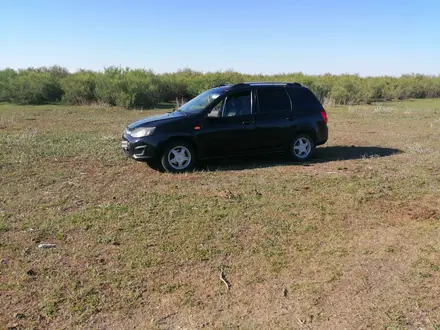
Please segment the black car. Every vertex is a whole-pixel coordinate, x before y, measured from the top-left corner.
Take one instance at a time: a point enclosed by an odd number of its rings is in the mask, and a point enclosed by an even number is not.
[[[309,159],[315,147],[325,143],[328,137],[327,114],[321,103],[309,89],[297,83],[240,83],[238,84],[217,86],[204,92],[173,112],[146,118],[128,125],[123,134],[122,147],[126,155],[140,161],[145,161],[153,168],[170,172],[181,172],[193,169],[198,160],[203,159],[272,152],[285,152],[294,160],[303,161]]]

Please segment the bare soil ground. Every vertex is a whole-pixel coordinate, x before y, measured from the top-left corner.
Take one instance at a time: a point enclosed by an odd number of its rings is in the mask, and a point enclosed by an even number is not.
[[[329,143],[318,149],[313,161],[305,164],[292,164],[280,159],[255,158],[204,163],[196,172],[182,175],[160,174],[139,163],[122,157],[119,147],[119,135],[128,122],[155,112],[56,106],[0,106],[0,329],[263,329],[440,329],[440,100],[421,100],[404,102],[328,109],[330,136]],[[232,287],[228,291],[220,278],[222,268]],[[39,243],[55,243],[56,249],[38,249]]]

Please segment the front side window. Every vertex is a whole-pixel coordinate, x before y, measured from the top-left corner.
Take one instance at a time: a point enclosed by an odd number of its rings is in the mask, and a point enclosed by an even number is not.
[[[231,117],[249,115],[252,113],[251,100],[251,91],[246,91],[244,92],[240,92],[229,95],[211,110],[212,116],[225,117]]]
[[[289,97],[284,87],[270,87],[268,88],[263,88],[258,90],[258,95],[259,113],[274,113],[278,112],[291,111],[291,102]]]
[[[227,97],[225,103],[223,110],[222,117],[227,117],[249,115],[251,114],[251,94],[249,90],[245,92],[238,93]]]
[[[211,103],[220,96],[224,94],[225,92],[223,89],[219,88],[215,88],[204,92],[191,100],[178,109],[186,113],[198,113],[203,110],[205,109],[205,107]]]

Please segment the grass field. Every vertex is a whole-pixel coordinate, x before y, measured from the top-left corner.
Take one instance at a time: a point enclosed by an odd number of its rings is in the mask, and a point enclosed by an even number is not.
[[[289,164],[280,159],[227,160],[203,164],[196,172],[182,175],[160,174],[144,165],[122,157],[119,145],[120,133],[126,124],[154,112],[55,106],[0,106],[0,329],[11,327],[45,329],[200,329],[285,329],[440,329],[440,100],[421,100],[386,104],[329,109],[330,142],[317,150],[314,161],[306,164]],[[220,278],[221,269],[232,286],[228,291]],[[56,249],[38,249],[39,243],[55,243]]]

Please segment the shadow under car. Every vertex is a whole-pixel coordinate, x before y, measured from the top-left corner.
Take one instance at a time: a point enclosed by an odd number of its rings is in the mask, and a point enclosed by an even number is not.
[[[335,161],[352,160],[366,158],[380,158],[402,153],[402,151],[398,149],[373,146],[329,146],[316,148],[313,156],[311,160],[306,162],[294,162],[287,160],[283,155],[277,154],[241,157],[201,161],[196,170],[209,171],[247,170],[245,169],[261,168],[292,165],[312,166],[317,163],[322,163]]]

